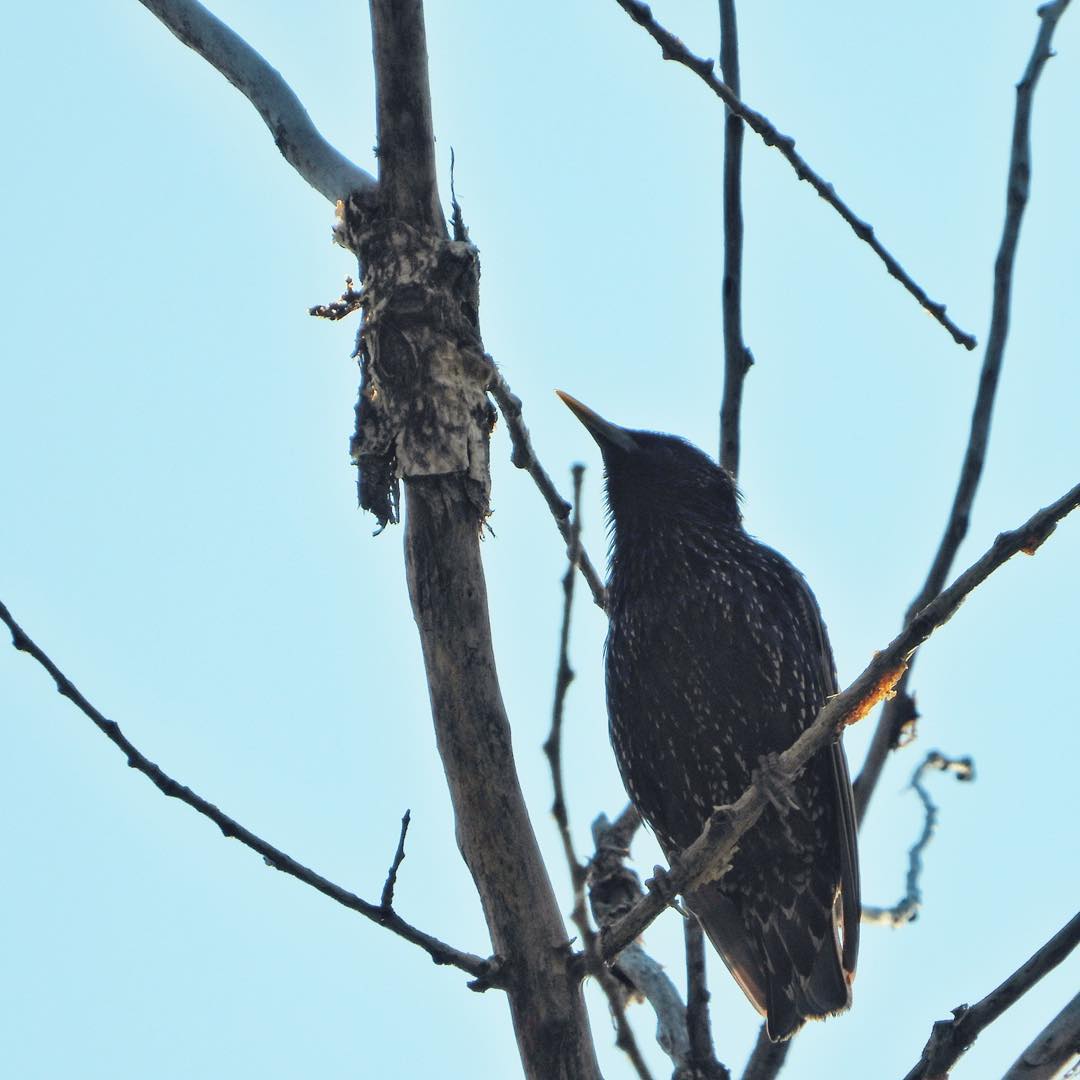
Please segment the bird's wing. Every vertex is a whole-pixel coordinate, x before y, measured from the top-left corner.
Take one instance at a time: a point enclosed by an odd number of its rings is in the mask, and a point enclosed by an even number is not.
[[[838,739],[830,746],[830,751],[836,799],[841,865],[839,912],[843,930],[842,965],[849,984],[854,977],[858,951],[861,919],[861,893],[857,843],[857,822],[846,755]],[[839,692],[835,664],[821,612],[811,590],[802,575],[796,572],[807,621],[814,631],[817,644],[817,662],[822,685],[827,700]]]

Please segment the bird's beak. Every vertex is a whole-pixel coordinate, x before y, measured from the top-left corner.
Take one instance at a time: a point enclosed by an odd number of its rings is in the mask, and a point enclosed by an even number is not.
[[[613,447],[629,453],[640,448],[628,431],[602,418],[598,414],[570,395],[560,390],[554,391],[587,429],[603,451]]]

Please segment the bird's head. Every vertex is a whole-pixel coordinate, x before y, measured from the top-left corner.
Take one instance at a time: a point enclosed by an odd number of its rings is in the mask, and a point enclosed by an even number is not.
[[[630,523],[645,525],[700,516],[714,524],[739,525],[741,520],[736,486],[729,473],[700,450],[682,438],[666,434],[622,428],[604,419],[579,401],[562,391],[555,391],[587,429],[599,446],[604,460],[608,503],[616,531]]]

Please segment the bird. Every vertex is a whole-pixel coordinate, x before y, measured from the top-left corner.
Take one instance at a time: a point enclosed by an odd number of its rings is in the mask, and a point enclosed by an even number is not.
[[[801,573],[781,554],[750,536],[743,527],[739,493],[731,475],[699,449],[678,436],[618,427],[562,390],[556,392],[598,444],[603,458],[610,539],[605,669],[610,738],[628,795],[672,864],[701,833],[714,808],[732,803],[809,726],[838,685],[828,635],[815,597]],[[686,891],[683,900],[752,1004],[765,1019],[769,1039],[788,1040],[807,1020],[824,1018],[849,1008],[857,960],[861,911],[855,813],[845,753],[838,740],[815,755],[794,783],[789,805],[775,797],[741,839],[723,876]]]

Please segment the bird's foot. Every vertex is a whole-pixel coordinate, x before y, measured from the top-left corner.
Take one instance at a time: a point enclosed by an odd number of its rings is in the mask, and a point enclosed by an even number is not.
[[[676,901],[677,891],[672,884],[672,873],[678,870],[679,858],[676,854],[670,858],[671,868],[668,870],[658,865],[654,866],[652,876],[646,880],[645,885],[648,891],[657,895],[669,906],[678,906]]]
[[[770,753],[759,757],[758,767],[752,774],[753,782],[782,817],[790,811],[798,809],[798,804],[789,787],[789,775],[782,765],[778,754]]]

